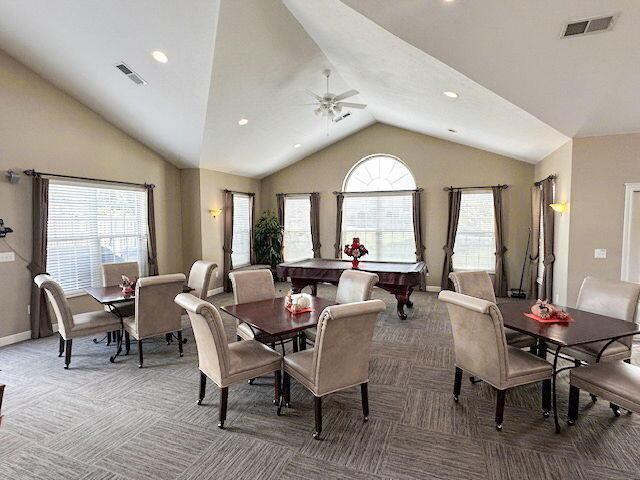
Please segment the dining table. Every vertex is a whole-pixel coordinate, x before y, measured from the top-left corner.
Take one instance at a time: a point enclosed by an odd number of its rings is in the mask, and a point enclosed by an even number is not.
[[[543,383],[542,399],[543,407],[549,403],[549,393],[551,396],[556,434],[561,432],[557,408],[557,374],[572,368],[579,368],[580,362],[575,362],[571,366],[558,367],[558,362],[562,357],[561,352],[563,348],[572,347],[597,342],[605,342],[597,357],[597,362],[607,346],[616,341],[640,333],[640,327],[637,323],[573,308],[565,307],[561,308],[571,317],[571,321],[548,323],[540,322],[524,315],[531,312],[531,307],[537,302],[534,300],[520,300],[510,299],[498,304],[505,327],[530,335],[538,339],[537,352],[538,356],[546,359],[549,348],[553,349],[552,376],[551,388],[553,392],[548,392]]]

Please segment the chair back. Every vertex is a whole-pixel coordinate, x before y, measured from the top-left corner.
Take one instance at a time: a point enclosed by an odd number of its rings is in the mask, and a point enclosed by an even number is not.
[[[258,270],[249,270],[233,272],[228,273],[233,289],[234,299],[236,304],[248,303],[253,302],[271,299],[275,298],[276,294],[273,277],[271,271],[267,269],[262,269]]]
[[[318,395],[323,395],[368,381],[369,362],[373,333],[379,313],[385,310],[385,304],[380,300],[368,300],[370,301],[352,303],[327,307],[322,313],[318,325],[312,367],[313,382]]]
[[[186,276],[183,273],[139,278],[135,290],[135,315],[137,335],[140,339],[177,331],[181,330],[181,310],[174,300],[176,296],[182,292]]]
[[[188,280],[188,286],[194,289],[191,293],[195,296],[203,300],[207,298],[208,291],[212,274],[217,267],[217,264],[209,261],[197,260],[191,267]]]
[[[54,280],[49,274],[39,274],[34,279],[35,284],[41,289],[44,289],[57,321],[58,327],[58,331],[66,338],[70,334],[74,324],[71,310],[63,290],[59,283]]]
[[[101,265],[102,277],[102,286],[105,287],[120,285],[122,281],[122,274],[132,279],[138,279],[140,276],[139,266],[137,262],[121,262],[119,263],[109,263]]]
[[[453,284],[456,292],[473,297],[485,300],[496,304],[496,300],[493,283],[489,274],[485,271],[480,271],[478,272],[450,272],[449,277]]]
[[[345,270],[341,275],[338,283],[336,295],[336,303],[341,304],[360,302],[370,300],[372,292],[373,286],[378,283],[379,278],[377,274],[354,270]]]
[[[175,297],[175,303],[186,310],[190,319],[197,348],[199,363],[199,369],[213,380],[219,383],[228,376],[229,368],[229,351],[227,339],[222,320],[218,311],[213,305],[190,294],[181,293]]]
[[[496,304],[485,300],[450,291],[442,291],[439,295],[439,300],[446,302],[452,327],[454,341],[455,359],[456,366],[483,379],[499,389],[506,380],[508,368],[507,346],[502,316]]]

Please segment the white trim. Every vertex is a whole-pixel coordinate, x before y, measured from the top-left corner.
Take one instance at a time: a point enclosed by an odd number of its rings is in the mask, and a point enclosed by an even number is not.
[[[0,337],[0,347],[1,347],[17,343],[31,339],[31,330],[22,332],[16,334],[10,335],[4,337]],[[52,329],[55,334],[58,330],[58,326],[57,323],[52,324]]]
[[[426,287],[426,291],[429,292],[433,292],[437,293],[441,291],[442,290],[441,287],[437,286],[431,286],[427,285]]]
[[[223,293],[224,289],[223,287],[217,287],[217,288],[210,290],[207,293],[207,297],[209,297]]]
[[[621,280],[628,281],[628,266],[631,247],[631,226],[633,210],[632,206],[633,196],[634,192],[640,192],[640,183],[625,183],[625,203],[623,227],[622,263],[621,268]],[[639,204],[636,208],[640,208]]]

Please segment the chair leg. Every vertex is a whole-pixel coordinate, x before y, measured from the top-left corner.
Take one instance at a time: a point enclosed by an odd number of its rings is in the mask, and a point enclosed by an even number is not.
[[[505,407],[506,390],[497,390],[497,398],[495,418],[496,426],[497,431],[501,431],[503,427],[504,405]]]
[[[322,430],[322,397],[318,397],[314,396],[314,402],[315,424],[315,430],[312,437],[319,441]]]
[[[548,418],[552,409],[552,404],[551,406],[552,400],[551,396],[552,390],[552,386],[551,379],[547,379],[542,381],[542,403],[543,417]]]
[[[62,336],[62,335],[59,334],[59,353],[58,357],[61,357],[64,352],[65,342],[65,341]]]
[[[579,408],[579,402],[580,388],[570,385],[569,397],[568,418],[567,423],[571,426],[575,425],[578,416]]]
[[[67,339],[65,342],[65,369],[68,369],[70,364],[71,359],[72,347],[72,339]]]
[[[537,346],[533,345],[535,346],[531,346],[529,350],[531,354],[537,355]]]
[[[236,335],[236,341],[240,341],[243,339],[238,335]]]
[[[281,370],[277,369],[274,373],[274,397],[273,404],[278,405],[280,400],[281,392],[281,380],[282,382],[281,374]]]
[[[206,386],[206,382],[207,378],[205,374],[202,372],[200,372],[200,379],[199,394],[199,398],[197,404],[201,405],[203,400],[205,396]]]
[[[369,418],[369,412],[368,389],[368,382],[360,384],[361,390],[361,396],[363,415],[363,422],[367,422]]]
[[[128,355],[130,352],[130,335],[128,331],[125,331],[124,336],[125,334],[125,355]]]
[[[472,384],[480,383],[482,380],[477,379],[473,376],[471,376],[470,375],[469,380]]]
[[[290,407],[290,376],[286,371],[284,372],[283,373],[282,385],[283,391],[283,397],[285,406]]]
[[[458,402],[461,389],[463,370],[457,367],[455,367],[454,387],[453,396],[455,402]]]
[[[598,402],[597,401],[597,396],[593,394],[590,394],[591,401],[594,403]]]
[[[226,419],[227,408],[228,396],[228,387],[222,387],[220,394],[220,400],[219,421],[218,426],[220,429],[224,429],[224,423]]]
[[[138,366],[139,368],[143,368],[143,353],[142,340],[138,340],[138,350],[139,362]]]
[[[610,403],[610,407],[613,412],[616,418],[620,416],[620,407],[617,405],[613,403]]]
[[[181,330],[177,332],[178,345],[179,351],[179,356],[182,357],[183,357],[183,347],[182,332]]]
[[[107,332],[107,346],[109,346],[110,345],[112,340],[111,335],[111,331]]]

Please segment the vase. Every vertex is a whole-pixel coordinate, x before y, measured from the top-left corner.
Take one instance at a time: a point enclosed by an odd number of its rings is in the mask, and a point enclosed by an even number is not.
[[[359,264],[359,260],[357,258],[353,258],[351,264],[352,262],[352,267],[353,269],[357,269]]]

